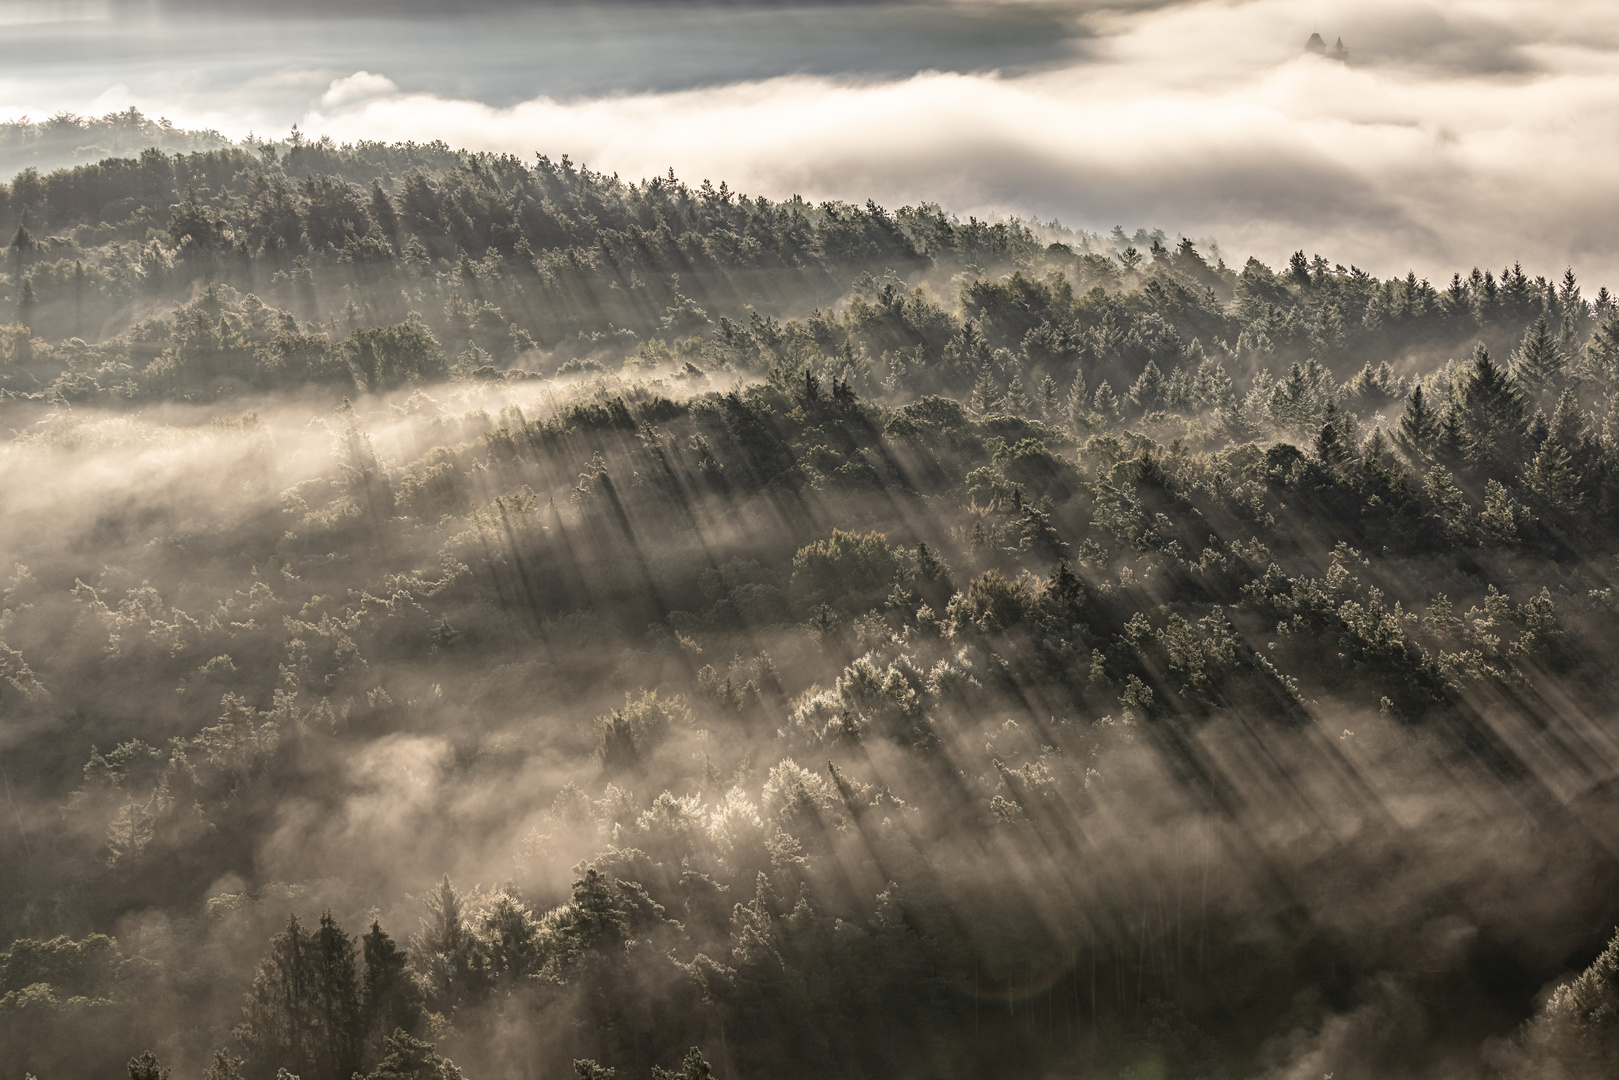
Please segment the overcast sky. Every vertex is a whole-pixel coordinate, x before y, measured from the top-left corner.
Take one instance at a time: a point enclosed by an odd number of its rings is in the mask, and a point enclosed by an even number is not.
[[[11,41],[0,77],[0,118],[136,106],[182,124],[281,136],[293,124],[338,138],[439,139],[470,148],[562,155],[632,179],[666,171],[774,196],[871,198],[890,206],[930,199],[960,213],[1018,213],[1095,229],[1141,225],[1217,240],[1229,260],[1255,254],[1275,264],[1299,247],[1385,274],[1407,270],[1446,280],[1452,270],[1519,260],[1548,275],[1572,262],[1588,282],[1619,288],[1619,4],[1589,0],[1409,0],[1345,3],[1281,0],[1127,3],[788,6],[755,4],[525,5],[436,14],[428,3],[407,16],[376,1],[334,12],[266,17],[241,8],[0,2],[0,31]],[[1312,31],[1349,46],[1348,64],[1303,52]]]

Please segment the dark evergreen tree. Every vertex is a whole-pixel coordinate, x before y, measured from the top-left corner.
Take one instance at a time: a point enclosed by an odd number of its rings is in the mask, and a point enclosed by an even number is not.
[[[1419,383],[1412,391],[1401,417],[1396,438],[1406,452],[1415,456],[1421,456],[1430,453],[1437,443],[1440,435],[1440,417],[1429,405],[1423,386]]]
[[[999,384],[987,360],[979,367],[977,378],[973,385],[971,396],[973,406],[980,414],[989,415],[999,410],[1002,404],[1002,396]]]
[[[151,1050],[147,1050],[137,1057],[129,1060],[127,1067],[129,1080],[168,1080],[171,1070],[161,1065]]]
[[[1457,409],[1464,452],[1472,469],[1484,475],[1499,476],[1512,474],[1524,445],[1525,405],[1523,395],[1510,373],[1495,363],[1483,345],[1477,345],[1462,381]]]
[[[1550,331],[1546,319],[1543,314],[1526,332],[1520,347],[1512,356],[1512,375],[1535,397],[1557,392],[1565,370],[1566,360],[1555,338]]]

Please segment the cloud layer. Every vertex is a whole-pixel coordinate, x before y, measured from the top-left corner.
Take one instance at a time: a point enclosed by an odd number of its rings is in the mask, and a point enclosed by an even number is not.
[[[1544,274],[1574,263],[1589,282],[1619,283],[1619,196],[1609,178],[1619,147],[1619,9],[1586,0],[1550,5],[1529,0],[1299,4],[1286,0],[1213,0],[1164,5],[1076,5],[1062,10],[1069,61],[982,72],[952,54],[948,68],[901,76],[823,73],[730,80],[721,70],[685,89],[539,97],[501,105],[486,95],[420,90],[384,56],[313,89],[298,118],[303,130],[340,139],[437,139],[474,149],[561,155],[631,179],[674,170],[775,197],[874,199],[889,205],[930,199],[960,213],[1036,215],[1090,228],[1145,225],[1221,241],[1222,250],[1278,261],[1299,246],[1381,273],[1406,271],[1446,280],[1453,270],[1518,261]],[[1349,46],[1348,64],[1303,53],[1303,41],[1316,30]],[[225,98],[200,117],[229,131],[247,127]],[[851,47],[830,36],[828,53]]]

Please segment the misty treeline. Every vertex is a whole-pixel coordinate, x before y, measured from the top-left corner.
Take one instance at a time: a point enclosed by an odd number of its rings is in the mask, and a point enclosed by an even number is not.
[[[666,177],[632,185],[560,162],[300,141],[18,175],[3,196],[15,230],[5,277],[1,572],[0,1068],[6,1077],[458,1077],[1054,1076],[1165,1077],[1612,1076],[1619,1049],[1619,810],[1616,774],[1619,314],[1607,292],[1507,271],[1384,280],[1316,258],[1233,270],[1191,241],[956,220],[938,209],[767,202]]]

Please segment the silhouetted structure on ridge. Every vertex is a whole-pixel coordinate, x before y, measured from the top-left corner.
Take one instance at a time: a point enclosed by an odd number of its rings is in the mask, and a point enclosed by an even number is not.
[[[1312,33],[1305,46],[1306,52],[1329,57],[1340,62],[1346,62],[1348,58],[1348,50],[1340,36],[1329,50],[1322,36],[1318,33]]]

